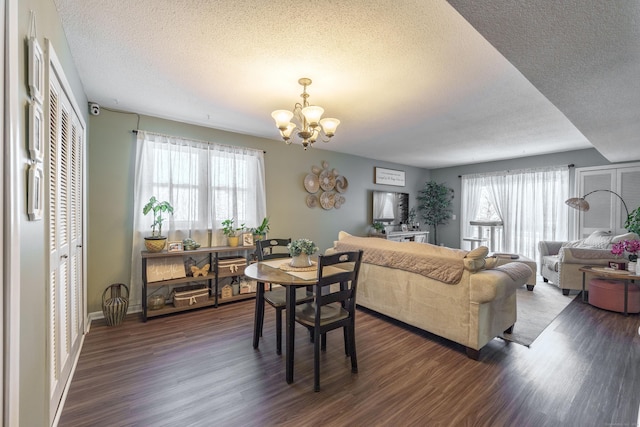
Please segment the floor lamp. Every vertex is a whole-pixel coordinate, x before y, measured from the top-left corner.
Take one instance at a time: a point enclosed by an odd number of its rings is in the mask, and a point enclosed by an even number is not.
[[[605,189],[601,189],[599,190],[595,190],[590,192],[579,198],[570,198],[565,201],[566,204],[572,208],[579,210],[584,212],[589,211],[590,207],[589,203],[584,199],[589,195],[596,192],[608,192],[613,194],[621,200],[626,212],[628,219],[629,213],[627,206],[625,202],[620,195],[613,191]]]

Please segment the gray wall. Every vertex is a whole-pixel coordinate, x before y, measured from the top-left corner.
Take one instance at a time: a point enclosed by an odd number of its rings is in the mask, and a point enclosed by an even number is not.
[[[68,81],[80,106],[85,106],[87,102],[82,85],[78,77],[53,0],[18,0],[18,9],[19,71],[19,102],[20,142],[18,148],[20,155],[20,168],[22,172],[19,177],[16,198],[18,202],[19,222],[11,226],[19,228],[19,242],[14,242],[13,247],[20,254],[20,287],[21,301],[19,310],[20,332],[20,404],[19,412],[20,425],[29,426],[48,426],[49,397],[46,377],[47,355],[47,289],[46,209],[44,221],[28,221],[26,209],[26,184],[28,161],[28,104],[27,41],[30,21],[30,10],[36,14],[37,38],[43,52],[46,48],[45,38],[50,40],[63,67]],[[81,113],[87,121],[86,108]]]
[[[340,229],[358,235],[366,235],[370,228],[372,212],[372,189],[406,192],[410,194],[410,206],[414,204],[417,191],[430,176],[427,170],[368,159],[314,148],[304,151],[300,145],[286,146],[284,142],[253,137],[146,116],[141,116],[139,129],[232,145],[246,146],[265,150],[267,210],[271,226],[270,237],[311,238],[323,251],[333,244]],[[101,294],[110,283],[130,283],[130,273],[135,146],[135,136],[131,131],[137,127],[138,115],[109,111],[103,108],[99,116],[91,116],[89,143],[89,177],[88,290],[88,312],[99,312],[101,308]],[[314,165],[320,166],[324,160],[348,179],[349,186],[345,194],[346,202],[340,209],[325,210],[319,207],[312,209],[306,207],[303,180]],[[402,187],[373,184],[375,166],[406,171],[406,186]],[[328,144],[333,145],[343,144],[338,133]]]
[[[461,180],[459,176],[468,174],[532,168],[548,166],[573,164],[577,167],[597,166],[611,164],[594,149],[587,149],[553,154],[527,157],[515,159],[437,169],[431,170],[431,178],[439,183],[445,183],[454,190],[453,210],[456,215],[456,220],[451,220],[448,225],[438,227],[438,240],[446,246],[455,247],[460,247],[460,238]],[[574,189],[573,183],[574,169],[570,169],[571,189]]]

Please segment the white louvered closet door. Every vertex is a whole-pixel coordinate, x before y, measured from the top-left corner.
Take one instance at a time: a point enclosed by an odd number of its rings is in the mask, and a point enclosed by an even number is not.
[[[54,417],[74,362],[80,349],[81,340],[84,330],[84,317],[85,305],[84,301],[83,210],[84,205],[83,188],[83,151],[85,136],[85,131],[59,78],[52,68],[49,74],[49,115],[48,190],[49,270],[49,289],[48,295],[49,309],[48,324],[49,334],[48,338],[50,399],[50,418]]]

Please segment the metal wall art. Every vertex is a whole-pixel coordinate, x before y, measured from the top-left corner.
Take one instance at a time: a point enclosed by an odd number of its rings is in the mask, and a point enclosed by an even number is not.
[[[346,200],[343,194],[347,192],[348,182],[346,178],[338,173],[337,169],[330,169],[327,161],[322,161],[322,167],[312,166],[312,173],[307,174],[304,179],[304,187],[309,194],[306,197],[306,203],[309,208],[314,208],[319,205],[325,210],[329,210],[333,208],[338,209],[344,204]]]

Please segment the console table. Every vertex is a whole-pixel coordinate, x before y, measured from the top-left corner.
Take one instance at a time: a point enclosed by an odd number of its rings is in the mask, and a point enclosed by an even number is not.
[[[400,242],[413,241],[423,243],[428,243],[428,237],[429,231],[395,231],[386,233],[386,239]]]

